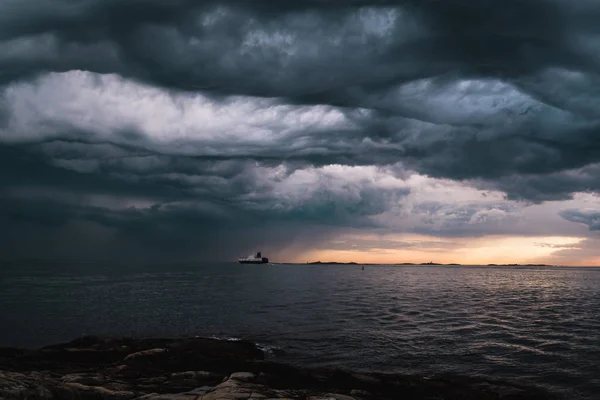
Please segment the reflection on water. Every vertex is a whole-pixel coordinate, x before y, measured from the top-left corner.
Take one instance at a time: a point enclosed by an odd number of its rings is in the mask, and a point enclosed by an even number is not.
[[[220,335],[244,337],[281,350],[275,356],[294,363],[316,365],[342,365],[346,367],[429,374],[449,373],[486,376],[538,384],[569,395],[596,398],[600,390],[600,269],[448,267],[395,267],[355,266],[259,265],[216,264],[156,268],[123,274],[123,269],[99,274],[100,266],[90,273],[62,268],[59,274],[48,265],[43,276],[36,272],[3,272],[0,279],[0,324],[10,328],[0,331],[0,345],[36,346],[66,340],[84,334],[127,335]]]

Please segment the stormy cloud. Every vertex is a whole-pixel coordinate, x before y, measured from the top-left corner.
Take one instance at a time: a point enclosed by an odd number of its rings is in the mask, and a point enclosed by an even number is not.
[[[566,209],[568,210],[563,210],[560,214],[562,217],[569,221],[583,224],[588,226],[590,230],[595,231],[600,231],[600,211],[592,209],[585,209],[579,210],[575,209]]]
[[[534,227],[520,223],[533,208],[546,202],[577,201],[577,194],[595,195],[600,187],[600,6],[592,1],[530,0],[486,1],[374,1],[300,0],[292,2],[87,0],[83,2],[6,0],[0,6],[0,189],[4,238],[12,238],[7,249],[48,247],[47,253],[61,248],[60,257],[73,252],[68,246],[43,244],[45,235],[68,235],[60,243],[84,239],[99,254],[153,251],[192,257],[208,250],[215,259],[234,252],[292,247],[311,248],[347,229],[449,236],[520,234],[539,234],[550,227],[541,222]],[[579,223],[583,217],[555,210],[550,219]],[[423,196],[437,196],[449,186],[463,188],[442,200]]]

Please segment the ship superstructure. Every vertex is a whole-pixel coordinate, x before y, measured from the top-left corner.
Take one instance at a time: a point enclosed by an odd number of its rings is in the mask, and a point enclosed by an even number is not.
[[[253,254],[246,257],[239,258],[237,262],[244,264],[264,264],[269,262],[268,258],[266,257],[262,257],[261,251]]]

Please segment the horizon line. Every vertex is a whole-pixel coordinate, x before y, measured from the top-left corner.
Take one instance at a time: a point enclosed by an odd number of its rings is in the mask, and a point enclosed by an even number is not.
[[[304,265],[358,265],[387,266],[464,266],[503,267],[508,266],[531,267],[546,267],[569,268],[600,268],[600,265],[572,265],[558,264],[536,263],[495,263],[479,264],[457,263],[438,263],[434,262],[420,263],[409,262],[391,263],[373,263],[369,262],[365,263],[355,262],[329,261],[292,262],[286,261],[269,261],[268,264]],[[237,263],[237,261],[232,261],[228,260],[222,262],[233,263]]]

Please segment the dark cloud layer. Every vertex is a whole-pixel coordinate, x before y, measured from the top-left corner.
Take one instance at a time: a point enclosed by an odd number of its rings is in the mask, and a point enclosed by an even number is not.
[[[171,242],[167,249],[196,248],[181,238],[199,237],[203,248],[214,248],[219,241],[206,239],[216,230],[230,236],[242,226],[251,236],[268,229],[272,239],[292,225],[304,233],[306,226],[372,226],[370,218],[395,206],[409,189],[383,189],[361,182],[331,189],[334,178],[319,176],[314,192],[285,196],[278,184],[296,171],[335,164],[350,166],[379,166],[400,177],[413,173],[458,181],[481,188],[504,191],[508,199],[535,202],[569,199],[576,192],[599,192],[600,167],[600,5],[593,1],[527,0],[366,1],[304,0],[289,2],[225,0],[215,1],[88,0],[83,2],[6,0],[0,4],[0,84],[6,94],[25,81],[37,84],[46,73],[79,70],[116,75],[173,92],[201,93],[216,104],[227,104],[231,95],[270,99],[273,105],[335,107],[348,124],[342,126],[310,124],[293,126],[293,135],[263,140],[251,146],[226,139],[187,139],[175,146],[159,146],[148,138],[148,133],[126,124],[108,140],[97,132],[103,127],[80,128],[74,123],[50,123],[38,128],[52,133],[36,135],[14,122],[18,116],[11,103],[0,97],[0,189],[8,200],[1,217],[15,229],[30,224],[44,226],[72,226],[73,232],[84,229],[73,222],[121,232],[123,241]],[[158,205],[145,211],[91,205],[90,200],[99,196],[114,196]],[[39,199],[30,198],[15,215],[17,193],[34,190]],[[73,208],[64,195],[85,197]],[[206,205],[208,210],[191,207],[190,203]],[[465,218],[478,214],[474,208]]]
[[[268,182],[259,183],[255,162],[234,160],[208,161],[201,159],[150,155],[138,157],[135,149],[117,148],[123,155],[102,160],[92,158],[93,168],[79,171],[56,161],[89,160],[72,148],[70,153],[61,145],[62,155],[50,151],[40,152],[39,145],[0,146],[0,185],[3,189],[0,204],[0,221],[3,227],[1,238],[6,255],[25,256],[29,254],[59,259],[72,258],[114,259],[146,261],[205,259],[221,259],[249,253],[258,247],[276,257],[285,258],[285,251],[302,251],[321,242],[345,227],[374,227],[368,217],[384,212],[394,200],[408,194],[408,189],[379,190],[368,185],[344,184],[341,189],[325,183],[313,186],[309,197],[299,200],[276,194]],[[148,168],[137,169],[123,161],[144,160],[154,158]],[[82,147],[90,155],[92,146]]]
[[[575,210],[571,209],[569,210],[564,210],[559,214],[564,218],[572,222],[583,224],[588,226],[591,231],[600,231],[600,211],[596,210]]]
[[[195,90],[204,87],[225,93],[283,97],[300,101],[356,105],[361,99],[346,99],[354,90],[367,95],[389,90],[391,86],[421,77],[442,76],[447,73],[474,76],[513,78],[528,78],[548,67],[563,67],[580,71],[596,71],[593,57],[578,46],[576,36],[598,34],[598,28],[591,23],[580,24],[582,17],[591,22],[598,11],[590,1],[587,7],[559,1],[485,1],[474,3],[463,0],[437,1],[299,1],[295,2],[195,1],[104,1],[85,1],[76,5],[71,2],[41,2],[34,8],[27,2],[5,2],[0,33],[6,41],[23,40],[32,47],[7,58],[3,66],[7,79],[47,70],[87,69],[97,72],[112,72],[186,90]],[[45,44],[53,44],[42,55],[26,51]],[[333,43],[328,34],[338,36]],[[270,35],[270,43],[263,41]]]
[[[87,261],[163,262],[223,260],[227,253],[230,258],[247,253],[232,254],[232,252],[252,252],[258,246],[271,251],[274,256],[284,257],[287,249],[297,250],[292,245],[299,242],[301,250],[327,236],[332,230],[307,229],[305,225],[292,222],[264,221],[258,216],[243,216],[238,219],[224,218],[198,206],[156,205],[143,211],[133,207],[115,210],[103,207],[66,203],[55,196],[37,196],[29,199],[4,199],[0,204],[3,208],[0,219],[4,228],[0,236],[6,249],[11,250],[3,256],[26,258],[34,256],[57,260]]]
[[[205,90],[209,93],[277,97],[289,102],[364,107],[397,117],[409,117],[444,124],[448,118],[439,118],[435,110],[414,110],[401,102],[381,101],[400,85],[421,78],[434,78],[430,91],[451,80],[470,78],[504,80],[532,98],[532,102],[513,109],[497,108],[498,122],[487,126],[486,122],[464,119],[454,129],[431,143],[409,142],[396,119],[370,112],[360,136],[382,137],[404,148],[395,154],[339,157],[326,160],[308,156],[308,162],[384,163],[406,159],[412,167],[432,175],[458,179],[481,178],[489,179],[523,173],[545,174],[588,165],[598,159],[598,114],[588,106],[575,103],[564,94],[573,89],[567,78],[547,76],[547,68],[559,68],[584,74],[582,79],[592,86],[598,82],[597,27],[591,22],[600,12],[591,2],[586,5],[555,1],[485,1],[477,3],[462,1],[385,1],[375,2],[301,1],[290,4],[267,2],[138,2],[94,1],[50,7],[50,3],[31,9],[25,1],[4,6],[2,35],[10,48],[23,48],[1,62],[6,82],[40,72],[82,69],[103,73],[116,73],[155,84],[185,90]],[[583,119],[566,122],[556,137],[545,131],[544,114],[563,110],[566,117]],[[598,90],[589,89],[579,95],[598,100]],[[479,138],[482,128],[493,133],[490,138]]]

